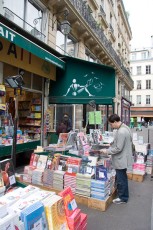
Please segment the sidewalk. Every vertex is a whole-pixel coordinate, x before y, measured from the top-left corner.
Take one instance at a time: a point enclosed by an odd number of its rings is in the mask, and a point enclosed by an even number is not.
[[[129,184],[130,198],[128,203],[127,204],[123,204],[117,205],[112,203],[109,207],[105,212],[101,212],[96,210],[87,208],[86,206],[82,205],[79,204],[78,207],[80,207],[82,212],[86,213],[88,216],[88,223],[87,230],[153,230],[153,225],[151,229],[151,222],[153,222],[153,211],[152,207],[153,191],[153,181],[150,180],[150,175],[146,176],[143,182],[137,182],[129,180]],[[152,213],[152,218],[151,216]]]

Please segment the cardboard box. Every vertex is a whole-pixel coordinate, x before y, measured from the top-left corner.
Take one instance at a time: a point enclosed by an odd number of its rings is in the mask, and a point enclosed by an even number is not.
[[[134,174],[133,173],[133,177],[132,180],[135,181],[139,182],[143,182],[144,178],[144,175]]]
[[[112,202],[112,201],[116,196],[116,190],[111,194],[113,195],[110,195],[105,201],[97,200],[99,199],[89,198],[88,201],[88,207],[91,208],[96,209],[102,211],[106,211],[109,206]]]
[[[127,176],[129,180],[132,180],[133,176],[133,174],[131,173],[127,173]]]

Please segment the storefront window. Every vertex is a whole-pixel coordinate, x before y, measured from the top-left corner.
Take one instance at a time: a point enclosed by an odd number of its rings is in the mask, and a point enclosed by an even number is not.
[[[32,83],[33,81],[32,86],[32,87],[35,91],[36,90],[42,91],[43,83],[43,78],[37,75],[33,74]]]
[[[76,129],[81,130],[85,128],[86,128],[86,132],[89,133],[89,130],[95,128],[95,125],[90,125],[89,122],[89,112],[93,112],[95,111],[93,107],[87,104],[88,105],[78,104],[72,104],[74,105],[68,104],[58,104],[54,105],[50,105],[54,107],[54,111],[53,124],[54,130],[56,131],[59,124],[62,121],[63,117],[64,114],[67,113],[72,122],[72,129],[74,130]],[[107,131],[108,127],[107,119],[109,115],[113,113],[113,107],[108,105],[98,105],[100,106],[96,106],[96,111],[101,111],[101,124],[96,124],[96,128],[101,129],[103,133],[104,132]]]

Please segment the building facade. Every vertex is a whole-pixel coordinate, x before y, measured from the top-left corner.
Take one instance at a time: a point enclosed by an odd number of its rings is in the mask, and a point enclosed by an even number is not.
[[[87,61],[89,63],[97,63],[92,68],[102,68],[98,66],[105,66],[97,73],[104,78],[106,94],[102,94],[98,99],[97,110],[102,110],[104,124],[109,114],[113,112],[118,113],[123,121],[128,124],[130,119],[130,92],[133,87],[133,81],[131,78],[129,68],[129,56],[130,52],[129,45],[132,35],[127,16],[122,0],[64,0],[60,1],[54,0],[0,0],[1,27],[0,34],[3,43],[12,48],[11,52],[14,54],[14,62],[5,55],[5,59],[1,58],[0,69],[1,67],[1,83],[6,76],[16,74],[22,69],[29,72],[31,84],[25,74],[26,89],[35,90],[38,80],[33,81],[35,74],[40,78],[39,82],[38,91],[42,94],[43,100],[43,116],[48,108],[48,104],[51,103],[50,109],[54,114],[52,121],[54,130],[56,127],[57,114],[62,114],[65,110],[69,112],[73,120],[73,128],[80,128],[87,124],[86,113],[92,109],[87,102],[94,99],[93,93],[88,94],[88,88],[93,80],[90,75],[91,82],[87,81],[87,87],[85,83],[83,91],[87,93],[85,101],[82,101],[82,104],[77,104],[74,99],[73,106],[67,98],[63,99],[56,104],[56,100],[54,101],[49,99],[49,86],[54,82],[58,83],[62,75],[68,77],[64,72],[66,68],[67,60],[70,69],[69,63],[71,60],[63,59],[67,56]],[[113,81],[109,80],[109,68],[112,68],[114,72],[112,77]],[[66,33],[65,22],[70,25],[70,31]],[[112,94],[110,91],[111,101],[106,89],[113,89]],[[7,68],[6,64],[10,65],[10,71],[3,71]],[[83,65],[87,66],[83,62],[77,67],[81,69]],[[13,66],[17,68],[14,72],[11,72]],[[92,87],[98,87],[96,82]],[[78,119],[80,120],[79,124],[75,124]],[[104,85],[101,80],[98,84]],[[106,75],[103,70],[107,68]],[[76,80],[73,75],[71,80]],[[15,50],[17,45],[17,57]],[[20,61],[16,59],[20,56]],[[101,102],[98,100],[101,96]],[[109,84],[113,84],[111,88]],[[51,98],[55,96],[51,94]],[[31,65],[31,60],[34,61]],[[94,81],[97,77],[97,76],[94,77]],[[42,128],[44,127],[42,121]],[[14,42],[16,46],[13,46]]]
[[[131,109],[131,117],[135,118],[136,123],[144,120],[144,121],[152,123],[153,119],[153,67],[153,47],[151,46],[147,48],[145,48],[132,50],[131,52],[130,59],[130,63],[131,73],[134,83],[134,89],[132,90],[130,95],[132,104]]]

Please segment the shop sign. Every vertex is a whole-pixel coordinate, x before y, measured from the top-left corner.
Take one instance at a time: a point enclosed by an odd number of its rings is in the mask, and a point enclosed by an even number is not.
[[[61,71],[58,71],[56,76],[57,80],[56,82],[52,82],[50,88],[50,103],[58,103],[85,104],[94,99],[97,104],[113,104],[113,99],[115,96],[115,70],[111,67],[106,66],[95,63],[93,63],[78,59],[69,57],[65,57],[66,66],[66,70],[63,74],[63,76],[61,79]]]
[[[1,37],[11,42],[33,54],[38,57],[46,61],[55,65],[62,69],[65,69],[65,65],[64,61],[61,60],[46,50],[34,43],[29,40],[11,29],[3,24],[1,22],[0,25],[0,37]]]
[[[0,37],[0,61],[23,69],[36,74],[43,77],[48,78],[52,80],[56,80],[56,66],[37,57],[22,48],[21,48],[17,46],[13,43],[6,40]]]

